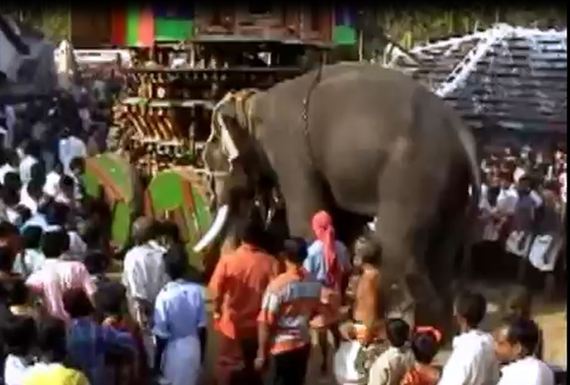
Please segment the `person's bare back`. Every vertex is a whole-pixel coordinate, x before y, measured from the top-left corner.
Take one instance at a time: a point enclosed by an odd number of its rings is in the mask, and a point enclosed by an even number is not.
[[[355,322],[363,324],[368,329],[376,329],[383,318],[382,313],[380,295],[380,290],[381,276],[378,269],[366,264],[363,268],[363,272],[358,282],[356,290],[353,311],[353,318]]]

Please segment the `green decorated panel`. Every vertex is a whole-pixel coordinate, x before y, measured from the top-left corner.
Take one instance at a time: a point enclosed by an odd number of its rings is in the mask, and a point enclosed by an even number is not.
[[[212,216],[202,189],[194,184],[196,179],[187,172],[179,170],[168,170],[160,173],[154,177],[149,185],[148,189],[153,209],[156,214],[163,213],[167,211],[173,212],[178,211],[180,215],[187,233],[181,235],[188,241],[186,247],[189,254],[190,263],[201,270],[203,266],[202,255],[193,253],[192,248],[208,229],[212,221]]]

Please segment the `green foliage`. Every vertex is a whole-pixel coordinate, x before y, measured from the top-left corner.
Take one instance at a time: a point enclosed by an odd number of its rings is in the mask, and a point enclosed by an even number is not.
[[[6,14],[12,17],[20,23],[37,29],[44,33],[47,38],[56,44],[63,39],[68,37],[70,32],[69,13],[69,9],[63,6],[59,7],[42,8],[39,6],[26,5],[25,8],[18,8],[13,4],[0,6],[0,13]]]
[[[42,30],[50,40],[56,43],[64,39],[69,38],[70,32],[70,16],[69,14],[70,10],[62,7],[63,8],[54,8],[44,11],[41,20],[41,28]]]
[[[489,28],[496,22],[503,22],[518,26],[545,28],[566,27],[567,15],[566,5],[562,3],[560,5],[540,8],[525,8],[510,6],[499,8],[483,8],[479,6],[450,9],[442,9],[433,7],[413,8],[387,8],[380,6],[375,9],[369,9],[361,13],[360,26],[364,31],[365,57],[370,57],[371,53],[378,50],[382,50],[388,41],[377,36],[384,33],[407,50],[416,45],[453,36],[460,36]]]

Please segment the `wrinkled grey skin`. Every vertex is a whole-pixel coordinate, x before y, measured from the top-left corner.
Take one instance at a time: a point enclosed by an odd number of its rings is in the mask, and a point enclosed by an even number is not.
[[[310,96],[308,138],[304,130],[302,102],[316,75],[315,71],[277,85],[248,99],[245,106],[228,100],[219,110],[240,153],[229,178],[217,179],[218,204],[227,202],[229,186],[254,186],[260,175],[275,175],[287,208],[287,221],[291,235],[309,238],[313,236],[310,225],[312,216],[321,209],[333,210],[337,208],[368,218],[379,217],[375,237],[383,248],[382,267],[384,294],[388,293],[389,309],[412,310],[407,305],[414,301],[418,312],[425,304],[428,308],[425,314],[441,316],[444,309],[449,314],[453,261],[464,239],[470,203],[468,189],[471,184],[475,202],[478,196],[478,171],[473,138],[458,117],[443,101],[406,75],[371,65],[340,64],[324,67],[320,82]],[[227,170],[229,165],[225,152],[216,141],[207,145],[205,159],[212,168]],[[249,121],[243,110],[252,111]]]

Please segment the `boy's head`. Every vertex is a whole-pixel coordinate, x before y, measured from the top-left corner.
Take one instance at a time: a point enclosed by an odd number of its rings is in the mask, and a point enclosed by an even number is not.
[[[46,209],[46,220],[50,225],[54,225],[63,227],[67,224],[70,213],[69,207],[63,203],[54,201],[49,204]]]
[[[32,179],[28,184],[26,188],[28,194],[33,200],[37,202],[38,201],[42,198],[44,194],[43,191],[43,187],[45,183],[40,179]]]
[[[439,342],[437,337],[434,332],[426,331],[421,331],[414,334],[412,339],[411,348],[415,358],[417,362],[428,365],[432,362],[438,351],[439,347]]]
[[[22,185],[20,177],[18,173],[10,171],[5,174],[3,184],[4,189],[2,190],[8,190],[17,192],[21,190]]]
[[[283,244],[283,254],[286,263],[293,265],[298,266],[302,265],[307,256],[307,244],[304,238],[296,237],[285,240]]]
[[[360,246],[358,249],[358,254],[363,265],[378,267],[381,262],[381,257],[382,251],[380,246],[371,240],[372,239],[367,238]]]
[[[169,220],[158,223],[159,231],[161,235],[169,239],[173,243],[178,243],[182,241],[180,230],[177,224],[172,221]]]
[[[91,252],[87,253],[86,258],[85,256],[84,264],[86,268],[90,275],[96,275],[104,273],[107,269],[109,265],[109,258],[104,253],[95,251],[96,252]]]
[[[84,173],[85,167],[85,162],[84,158],[80,157],[74,157],[70,162],[69,168],[74,175],[80,175]]]
[[[173,280],[179,279],[185,277],[189,270],[188,257],[185,249],[183,245],[174,245],[168,249],[163,258],[167,275]]]
[[[0,328],[4,344],[8,353],[17,356],[25,356],[29,354],[35,342],[37,333],[35,321],[30,317],[12,316],[5,320],[4,320]]]
[[[79,318],[90,316],[94,313],[94,308],[90,300],[87,295],[83,289],[73,289],[66,291],[63,295],[63,304],[66,311],[72,319]]]
[[[96,308],[98,313],[106,317],[109,316],[121,316],[124,312],[126,304],[126,288],[121,284],[117,282],[110,282],[105,284],[96,292],[95,297]]]
[[[512,317],[517,317],[530,318],[531,314],[532,298],[529,290],[523,287],[517,287],[510,295],[507,300],[506,307],[506,315]]]
[[[507,363],[533,354],[539,342],[540,336],[539,329],[535,322],[526,318],[518,317],[512,318],[510,317],[503,320],[503,324],[495,333],[495,352],[500,362]]]
[[[131,231],[131,236],[133,240],[136,244],[143,244],[147,242],[156,238],[157,234],[158,227],[156,222],[153,218],[142,216],[134,220]]]
[[[20,159],[19,158],[18,154],[15,150],[9,149],[4,149],[4,157],[5,163],[13,167],[17,167],[19,164]]]
[[[64,230],[60,228],[55,229],[51,229],[45,232],[42,237],[41,244],[42,251],[46,258],[50,258],[52,259],[60,257],[64,253],[68,251],[69,249],[70,242],[68,233]]]
[[[43,161],[40,160],[33,164],[30,169],[30,175],[31,181],[35,181],[37,183],[42,185],[45,184],[46,176],[46,172],[45,167]]]
[[[252,209],[249,213],[243,226],[239,230],[239,237],[243,243],[247,243],[254,246],[263,248],[266,244],[267,238],[267,233],[264,226],[261,218],[256,210]]]
[[[42,240],[43,231],[41,227],[34,225],[30,225],[25,228],[22,233],[23,244],[25,249],[39,249],[41,245],[41,238]]]
[[[386,332],[387,338],[391,345],[392,346],[398,348],[402,347],[409,341],[410,333],[410,327],[404,320],[397,318],[392,318],[387,321],[386,326]]]
[[[486,309],[487,305],[486,300],[480,293],[476,293],[465,291],[457,296],[454,305],[454,315],[460,327],[461,331],[465,331],[477,328],[483,319],[486,313]]]

